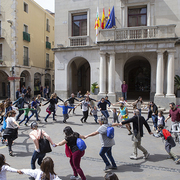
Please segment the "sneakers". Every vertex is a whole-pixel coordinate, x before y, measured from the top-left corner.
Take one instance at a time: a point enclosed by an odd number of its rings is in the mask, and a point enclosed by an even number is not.
[[[177,158],[174,160],[176,164],[179,164],[180,163],[180,159]]]
[[[105,166],[104,172],[105,171],[112,168],[112,166],[110,164],[109,166]]]
[[[63,120],[63,123],[66,123],[66,120]]]
[[[150,154],[151,153],[147,153],[145,154],[144,155],[144,159],[148,159],[148,158]]]
[[[133,132],[129,131],[128,135],[132,135],[132,133]]]
[[[132,159],[137,160],[138,158],[136,154],[135,156],[134,152],[130,157],[130,159]]]
[[[108,169],[111,169],[116,170],[117,168],[117,166],[112,166]]]
[[[78,180],[80,178],[77,176],[71,176],[70,179],[74,180]]]

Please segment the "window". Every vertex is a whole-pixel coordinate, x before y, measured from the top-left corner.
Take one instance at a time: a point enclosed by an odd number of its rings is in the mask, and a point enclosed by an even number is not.
[[[24,25],[24,32],[28,33],[28,26],[26,25]]]
[[[0,61],[2,61],[2,44],[0,44]]]
[[[50,54],[46,53],[46,68],[49,68],[49,55]]]
[[[87,13],[85,14],[76,14],[72,15],[72,36],[86,36],[87,34]]]
[[[137,8],[131,7],[128,8],[128,25],[129,27],[142,26],[147,26],[147,7],[145,6],[146,7],[141,7]]]
[[[24,2],[24,12],[28,13],[28,4]]]
[[[24,47],[24,58],[23,65],[25,66],[29,66],[29,62],[28,53],[28,47]]]
[[[46,36],[46,42],[49,42],[49,38],[50,37]]]
[[[46,19],[46,31],[50,32],[50,30],[49,19]]]

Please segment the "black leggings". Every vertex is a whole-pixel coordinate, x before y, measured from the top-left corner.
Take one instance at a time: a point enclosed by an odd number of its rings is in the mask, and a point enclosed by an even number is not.
[[[10,137],[7,138],[8,142],[8,147],[9,151],[12,151],[12,145],[13,139]]]
[[[88,111],[83,111],[83,117],[80,119],[83,120],[83,118],[85,123],[88,117]]]

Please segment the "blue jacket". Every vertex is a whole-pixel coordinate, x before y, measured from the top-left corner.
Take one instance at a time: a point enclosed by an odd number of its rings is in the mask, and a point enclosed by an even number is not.
[[[32,109],[33,107],[36,108],[37,108],[37,102],[36,101],[32,101],[31,105]]]
[[[68,114],[68,110],[69,108],[73,109],[75,107],[66,106],[62,105],[64,106],[57,105],[63,109],[63,114]]]
[[[13,105],[16,104],[17,104],[17,106],[20,110],[20,108],[24,108],[24,103],[28,104],[30,103],[26,102],[24,98],[20,97],[20,98],[16,100],[13,104]]]

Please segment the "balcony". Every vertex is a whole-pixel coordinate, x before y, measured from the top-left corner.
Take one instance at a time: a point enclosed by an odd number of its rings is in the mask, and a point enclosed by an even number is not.
[[[29,64],[30,58],[29,58],[26,56],[24,56],[23,59],[23,65],[25,66],[29,66]]]
[[[72,36],[74,37],[69,37],[70,43],[69,45],[72,46],[88,46],[89,44],[89,36]]]
[[[30,42],[30,34],[26,32],[23,32],[23,40]]]
[[[134,27],[124,28],[112,29],[108,29],[100,30],[100,36],[98,42],[109,41],[135,40],[152,39],[157,39],[170,38],[174,38],[176,37],[175,33],[175,29],[176,25],[172,24],[173,25],[168,25],[150,26],[144,26]]]
[[[0,39],[5,39],[5,30],[1,28],[0,29]]]
[[[50,42],[46,42],[46,47],[47,49],[51,49],[51,43]]]

